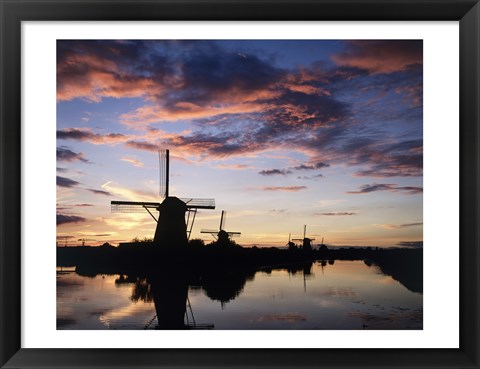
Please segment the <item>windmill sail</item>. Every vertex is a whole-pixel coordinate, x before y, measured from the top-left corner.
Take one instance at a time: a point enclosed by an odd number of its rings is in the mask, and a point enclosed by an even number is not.
[[[223,230],[225,229],[226,217],[226,211],[222,210],[221,218],[220,223],[219,230]]]
[[[161,198],[165,198],[169,196],[169,188],[168,190],[169,184],[169,150],[158,150],[159,160],[159,194]]]
[[[114,213],[132,213],[143,212],[145,208],[157,210],[160,205],[160,202],[144,202],[122,201],[111,201],[111,211]],[[215,199],[205,199],[185,198],[179,199],[184,202],[188,209],[215,209]]]
[[[111,209],[112,213],[139,213],[144,212],[145,208],[153,209],[157,209],[161,203],[157,202],[143,202],[121,201],[111,201]]]

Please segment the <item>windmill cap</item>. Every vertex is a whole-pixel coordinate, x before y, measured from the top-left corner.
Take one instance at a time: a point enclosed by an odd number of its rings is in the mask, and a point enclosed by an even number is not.
[[[181,200],[177,197],[167,197],[160,205],[161,208],[168,207],[174,207],[181,208],[186,210],[187,209],[187,205]]]

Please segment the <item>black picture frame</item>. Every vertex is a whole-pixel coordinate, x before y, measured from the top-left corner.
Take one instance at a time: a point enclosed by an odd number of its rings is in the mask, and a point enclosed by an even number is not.
[[[223,0],[137,0],[110,1],[106,0],[23,0],[0,0],[1,27],[0,152],[0,276],[1,280],[0,343],[0,364],[2,368],[204,368],[440,368],[479,368],[479,266],[479,157],[480,137],[479,133],[480,111],[480,5],[477,0],[298,0]],[[384,20],[459,21],[460,27],[460,292],[460,349],[179,349],[26,349],[21,347],[21,186],[21,21],[65,21],[88,20],[92,21],[205,20],[294,20],[298,21],[317,20]]]

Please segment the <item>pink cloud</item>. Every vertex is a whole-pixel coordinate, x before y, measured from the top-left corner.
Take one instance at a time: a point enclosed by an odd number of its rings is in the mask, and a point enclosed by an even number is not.
[[[292,192],[296,192],[307,189],[307,187],[305,186],[265,186],[260,188],[264,191],[281,191]]]
[[[238,170],[243,170],[252,168],[252,166],[244,164],[220,164],[215,167],[221,169]]]
[[[68,129],[58,130],[57,133],[57,139],[72,140],[85,141],[94,144],[116,144],[125,142],[129,140],[132,136],[122,135],[124,134],[112,133],[103,135],[101,134],[97,134],[86,128],[66,128]]]
[[[120,160],[131,164],[136,167],[144,167],[144,163],[135,158],[125,156],[120,159]]]
[[[150,78],[129,75],[122,72],[117,64],[113,61],[91,54],[90,55],[77,53],[68,56],[57,65],[57,101],[64,101],[72,100],[76,98],[82,98],[94,102],[99,102],[105,97],[121,98],[124,97],[139,97],[148,94],[158,93],[162,90],[161,86]]]
[[[258,112],[262,111],[267,108],[265,104],[247,103],[236,103],[226,104],[222,106],[215,106],[211,105],[201,106],[188,102],[177,102],[173,107],[167,108],[163,106],[152,105],[148,105],[138,108],[132,112],[123,114],[120,117],[121,123],[132,126],[142,126],[157,122],[196,119],[213,117],[224,114],[238,114]]]
[[[332,56],[333,61],[338,64],[344,66],[358,68],[367,70],[371,73],[389,73],[406,70],[411,65],[423,63],[423,55],[422,42],[418,40],[390,40],[380,41],[366,40],[364,41],[353,41],[349,42],[346,50],[342,52]]]
[[[409,85],[395,88],[395,92],[404,96],[405,100],[409,102],[413,107],[417,107],[422,106],[423,102],[423,85],[421,84],[418,84],[414,85]]]

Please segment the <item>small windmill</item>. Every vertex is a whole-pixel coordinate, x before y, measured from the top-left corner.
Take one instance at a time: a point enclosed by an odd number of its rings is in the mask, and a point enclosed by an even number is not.
[[[225,231],[226,219],[226,215],[227,215],[226,211],[222,210],[219,228],[218,230],[201,229],[201,233],[207,233],[212,235],[215,240],[219,239],[220,240],[225,239],[229,240],[228,239],[232,237],[236,237],[241,235],[241,232],[239,232]]]
[[[312,250],[311,241],[316,240],[313,238],[307,238],[306,235],[306,225],[304,225],[303,239],[292,239],[292,241],[301,241],[302,243],[302,249],[305,250]]]
[[[56,245],[58,248],[60,240],[64,240],[64,247],[67,247],[68,245],[68,239],[76,238],[74,236],[66,235],[56,236],[57,242],[56,240]]]
[[[78,241],[82,241],[82,246],[85,246],[85,242],[88,241],[97,241],[93,239],[80,238],[79,240],[78,238]]]
[[[163,247],[177,247],[186,245],[191,233],[196,213],[198,209],[215,209],[215,199],[181,198],[169,196],[169,150],[159,150],[160,174],[160,195],[162,199],[160,202],[111,201],[111,212],[132,213],[147,211],[157,223],[153,243]],[[152,211],[159,211],[158,220],[152,213]]]
[[[292,243],[291,237],[291,233],[289,233],[288,241],[286,245],[287,246],[289,250],[293,250],[297,249],[297,248],[294,243],[293,241]]]

